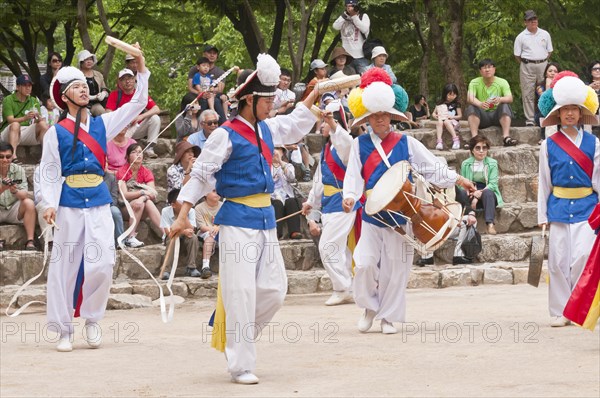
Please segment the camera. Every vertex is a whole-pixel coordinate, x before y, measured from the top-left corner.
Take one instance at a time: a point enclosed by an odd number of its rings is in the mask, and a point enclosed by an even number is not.
[[[11,186],[16,185],[18,185],[22,183],[22,180],[21,180],[3,179],[2,182],[3,185]]]

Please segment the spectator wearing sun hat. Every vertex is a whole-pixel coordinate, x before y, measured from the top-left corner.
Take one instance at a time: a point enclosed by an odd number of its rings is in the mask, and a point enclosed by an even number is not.
[[[175,157],[172,165],[167,170],[167,193],[175,189],[180,189],[189,179],[191,170],[196,159],[202,150],[197,146],[192,144],[185,140],[178,142],[175,148]]]
[[[328,76],[330,77],[337,72],[341,71],[346,75],[352,75],[356,74],[356,70],[351,64],[353,60],[352,56],[342,47],[336,47],[333,51],[330,58],[329,62],[331,66],[328,71]]]
[[[101,73],[93,68],[97,63],[97,57],[86,49],[78,53],[79,68],[83,73],[86,79],[89,89],[89,95],[90,101],[88,106],[93,116],[97,116],[105,113],[106,101],[109,94],[109,90],[106,85],[102,73]]]
[[[380,46],[375,46],[372,51],[372,57],[371,55],[372,62],[367,69],[370,69],[374,67],[382,68],[389,75],[392,80],[392,83],[395,84],[397,83],[397,79],[390,66],[390,65],[386,64],[387,59],[388,55],[384,47]]]

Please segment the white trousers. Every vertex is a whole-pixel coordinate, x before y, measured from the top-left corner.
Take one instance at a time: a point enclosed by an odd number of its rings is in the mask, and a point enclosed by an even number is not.
[[[334,291],[348,291],[352,289],[352,254],[347,245],[348,236],[355,222],[356,212],[344,213],[346,212],[336,212],[322,214],[322,234],[319,241],[319,253],[324,266],[332,282]]]
[[[584,268],[592,248],[596,236],[586,220],[575,224],[569,224],[554,222],[550,223],[548,265],[549,277],[549,311],[551,316],[562,316],[567,302]]]
[[[226,345],[225,352],[228,363],[228,370],[233,376],[246,371],[254,372],[256,361],[255,339],[264,327],[282,306],[287,290],[287,278],[283,259],[277,237],[276,229],[258,230],[221,225],[219,235],[219,268],[222,298],[226,316]]]
[[[141,123],[137,127],[133,133],[132,138],[139,139],[146,138],[148,142],[156,143],[158,136],[160,132],[160,127],[161,123],[159,115],[152,115],[151,117],[146,119]]]
[[[404,322],[406,311],[406,289],[408,278],[414,255],[414,248],[403,239],[400,234],[387,227],[383,228],[377,227],[369,223],[363,222],[360,239],[354,253],[355,266],[354,289],[354,297],[356,304],[361,308],[376,311],[376,319],[384,319],[390,322]],[[405,228],[408,235],[413,236],[409,228]]]
[[[78,272],[83,259],[84,269],[84,281],[82,289],[83,300],[80,309],[80,317],[95,323],[103,318],[108,300],[115,262],[114,227],[109,204],[86,209],[59,207],[57,211],[56,223],[59,228],[54,230],[54,243],[49,266],[47,288],[47,319],[49,328],[62,334],[73,333],[72,319],[74,312],[74,291]]]

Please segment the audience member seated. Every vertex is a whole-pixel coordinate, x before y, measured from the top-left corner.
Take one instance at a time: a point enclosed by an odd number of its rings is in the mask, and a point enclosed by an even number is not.
[[[410,106],[407,112],[407,116],[411,122],[412,127],[417,128],[421,127],[424,121],[430,119],[430,112],[428,104],[425,96],[419,94],[414,97],[414,104]]]
[[[78,54],[79,68],[83,73],[86,79],[89,89],[89,99],[90,99],[88,107],[94,117],[105,113],[106,101],[109,94],[109,90],[106,85],[102,73],[101,73],[93,68],[97,63],[96,55],[91,53],[87,50],[83,50]]]
[[[288,159],[289,159],[293,166],[299,166],[303,173],[302,180],[304,182],[308,182],[312,180],[311,173],[311,167],[314,163],[314,159],[311,157],[306,145],[302,140],[296,144],[289,145],[285,145],[286,153]]]
[[[499,173],[498,162],[487,155],[490,147],[490,142],[485,136],[478,135],[469,140],[469,149],[472,155],[461,164],[461,175],[474,183],[477,189],[474,193],[470,194],[471,206],[472,209],[483,209],[488,234],[495,235],[496,231],[494,226],[495,212],[496,207],[502,207],[504,203],[500,192],[498,183],[499,179]]]
[[[216,65],[216,61],[218,60],[219,50],[214,46],[207,44],[204,48],[202,56],[208,59],[210,68],[209,67],[208,75],[214,80],[218,79],[225,71],[217,66]],[[199,93],[193,86],[193,80],[194,76],[198,71],[198,65],[192,66],[188,74],[188,94],[182,99],[181,110],[183,110],[187,104],[191,103],[193,100]],[[215,100],[215,109],[219,115],[219,124],[222,124],[226,119],[226,115],[222,105],[224,101],[223,94],[225,91],[225,86],[224,82],[220,82],[216,87],[214,93],[216,98],[222,101]]]
[[[452,149],[460,149],[460,138],[458,134],[460,124],[459,122],[462,117],[462,111],[458,99],[459,95],[457,86],[451,83],[444,86],[441,98],[432,115],[434,119],[437,119],[436,128],[437,141],[436,148],[438,150],[443,150],[443,143],[442,136],[444,127],[451,134],[453,142]]]
[[[56,106],[51,98],[45,95],[42,95],[42,104],[40,110],[41,118],[46,121],[48,127],[52,126],[58,122],[60,115],[60,110]]]
[[[302,96],[301,101],[304,101],[313,90],[317,83],[321,81],[328,80],[327,75],[327,65],[320,59],[316,59],[311,62],[310,66],[312,78],[307,85],[303,95]]]
[[[198,228],[198,236],[203,244],[202,250],[203,254],[201,277],[204,279],[210,278],[212,274],[209,267],[211,257],[214,253],[217,246],[217,237],[219,230],[219,226],[214,224],[215,218],[223,203],[220,201],[220,197],[215,190],[205,196],[205,200],[195,207],[196,221]]]
[[[397,79],[390,66],[386,63],[388,56],[386,52],[384,47],[380,46],[375,46],[372,51],[372,63],[368,66],[367,70],[376,67],[383,69],[387,73],[391,79],[393,84],[397,84]]]
[[[40,77],[40,85],[42,92],[42,96],[50,97],[49,90],[50,84],[52,80],[55,76],[58,71],[63,65],[63,58],[59,53],[55,52],[51,52],[48,57],[47,61],[46,70],[45,74]]]
[[[332,67],[328,71],[328,76],[330,77],[336,73],[340,71],[346,75],[353,75],[357,73],[355,69],[351,65],[353,59],[351,55],[342,47],[336,47],[333,51],[329,62]]]
[[[354,59],[352,65],[357,72],[361,74],[365,72],[369,63],[363,52],[363,45],[370,32],[370,20],[368,15],[362,12],[361,8],[357,0],[345,0],[345,11],[333,22],[333,28],[340,31],[342,46]]]
[[[175,122],[175,126],[177,134],[177,143],[187,139],[190,135],[197,132],[201,130],[201,106],[197,104],[193,104],[195,105],[190,105],[184,115],[178,117]],[[218,121],[218,114],[217,119]]]
[[[151,171],[142,165],[143,159],[142,147],[137,143],[129,146],[126,153],[127,159],[127,163],[120,168],[116,174],[120,189],[124,192],[125,198],[131,205],[135,218],[129,220],[130,225],[134,222],[134,228],[129,236],[125,238],[124,244],[129,247],[135,248],[143,246],[145,244],[136,238],[137,231],[140,221],[148,216],[156,228],[160,229],[160,213],[155,204],[157,198],[157,194],[154,182],[154,177]]]
[[[146,151],[145,155],[152,159],[158,157],[153,150],[160,132],[160,119],[158,115],[160,112],[158,105],[148,96],[148,102],[144,112],[143,112],[131,123],[127,135],[135,139],[139,139],[147,137],[147,141],[152,145]],[[106,109],[110,111],[114,111],[130,101],[134,94],[135,90],[135,78],[133,72],[128,69],[124,69],[119,72],[118,77],[117,89],[111,92],[106,105]]]
[[[187,141],[180,141],[175,148],[175,155],[173,163],[167,170],[167,192],[170,192],[175,189],[180,190],[183,185],[190,179],[190,175],[194,162],[199,155],[201,151],[199,147],[191,144]]]
[[[295,196],[293,188],[291,184],[295,182],[295,171],[293,165],[284,161],[284,148],[278,147],[274,149],[273,161],[271,169],[274,183],[274,191],[271,195],[271,202],[274,208],[276,219],[298,212],[301,208],[299,201]],[[300,231],[300,214],[296,214],[286,220],[288,229],[290,239],[302,239],[302,235]],[[277,229],[278,239],[283,239],[283,222],[277,222]]]
[[[107,164],[108,172],[112,173],[116,173],[121,167],[127,163],[127,157],[126,152],[130,145],[137,143],[133,138],[127,136],[128,128],[125,128],[111,140],[107,142]]]
[[[210,110],[204,110],[200,115],[200,125],[201,129],[195,133],[188,136],[187,141],[191,144],[197,146],[201,149],[203,149],[206,141],[210,135],[218,126],[219,122],[218,118],[218,114],[214,111]]]
[[[271,118],[272,117],[278,114],[286,114],[290,113],[293,109],[296,98],[296,94],[291,90],[289,88],[291,84],[292,76],[291,71],[282,67],[281,71],[279,83],[275,93],[274,103],[274,107],[270,114]]]
[[[180,254],[186,267],[185,276],[198,277],[202,276],[196,266],[196,259],[199,248],[199,241],[194,230],[196,227],[196,216],[193,208],[188,214],[188,219],[193,228],[184,230],[179,237],[180,243]],[[162,209],[160,225],[163,230],[166,237],[165,244],[168,247],[171,241],[170,235],[170,228],[177,218],[181,209],[182,204],[177,201],[180,190],[174,189],[168,193],[167,198],[169,205]],[[174,260],[174,250],[170,252],[167,249],[168,258],[166,259],[167,269],[170,269]],[[170,272],[166,270],[162,276],[162,280],[168,280],[170,276]]]
[[[194,88],[198,93],[202,92],[203,93],[202,97],[198,101],[203,109],[208,109],[215,110],[215,97],[214,88],[212,87],[213,81],[212,77],[208,73],[210,66],[210,61],[205,57],[201,57],[197,62],[198,72],[193,76],[192,83]],[[216,101],[220,101],[219,97]]]
[[[2,104],[2,116],[3,122],[0,128],[0,141],[7,142],[11,145],[12,155],[11,161],[18,163],[16,152],[18,145],[31,146],[42,144],[43,137],[48,127],[47,123],[42,118],[40,112],[41,111],[40,104],[37,98],[31,95],[32,89],[32,80],[27,74],[18,77],[16,81],[17,86],[15,92],[5,97]]]
[[[474,79],[469,83],[467,97],[467,101],[469,105],[466,112],[472,137],[475,137],[478,133],[478,129],[493,126],[500,126],[502,130],[504,146],[512,146],[517,145],[518,141],[509,136],[509,132],[513,115],[510,105],[513,99],[509,83],[504,79],[495,76],[496,70],[494,61],[488,58],[479,61],[480,77]]]
[[[36,221],[36,211],[34,203],[28,196],[28,185],[25,170],[19,165],[10,162],[13,157],[13,148],[9,143],[0,141],[0,176],[1,180],[0,189],[0,224],[4,223],[11,224],[23,224],[26,234],[25,250],[37,250],[34,241],[34,232]],[[0,241],[0,250],[4,250],[5,241]]]
[[[105,172],[104,177],[104,182],[107,186],[110,192],[112,199],[112,203],[110,204],[110,208],[112,216],[113,221],[115,226],[114,230],[115,248],[119,249],[118,241],[118,237],[124,233],[124,222],[122,213],[120,209],[120,203],[122,203],[118,189],[118,183],[115,174],[109,172]]]
[[[600,102],[600,60],[594,60],[589,66],[588,71],[590,79],[589,85],[596,93]],[[600,114],[600,108],[596,113],[596,114]]]
[[[541,126],[540,119],[542,115],[538,106],[538,102],[540,97],[550,86],[554,77],[557,73],[561,71],[559,64],[554,62],[548,62],[543,73],[544,80],[535,86],[535,108],[534,121],[536,126]],[[538,142],[539,146],[547,136],[553,135],[552,134],[557,131],[555,126],[549,126],[541,128],[541,137]]]
[[[136,58],[132,55],[130,54],[126,54],[125,59],[125,68],[131,70],[134,74],[136,77],[138,72],[138,67]]]

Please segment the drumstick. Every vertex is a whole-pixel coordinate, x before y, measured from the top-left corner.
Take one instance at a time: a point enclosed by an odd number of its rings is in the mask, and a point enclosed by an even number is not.
[[[110,45],[127,53],[137,57],[142,55],[142,51],[139,49],[129,44],[111,36],[106,36],[105,38],[105,42]]]
[[[159,278],[161,278],[165,271],[168,262],[174,247],[174,241],[180,237],[176,236],[171,239],[171,240],[167,249],[163,263],[160,271]]]
[[[300,210],[296,212],[288,215],[276,220],[276,223],[287,219],[297,215],[303,212]]]

